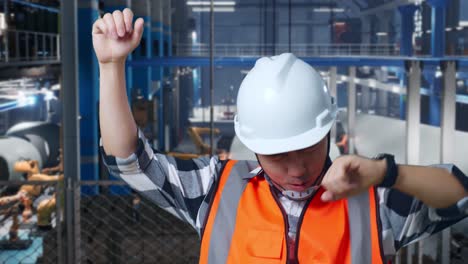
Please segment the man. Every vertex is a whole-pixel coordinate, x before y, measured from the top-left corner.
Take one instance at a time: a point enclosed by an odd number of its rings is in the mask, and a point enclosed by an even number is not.
[[[328,158],[329,144],[329,132],[336,118],[336,108],[321,77],[313,68],[290,54],[260,59],[242,83],[238,96],[238,114],[235,119],[235,131],[240,140],[257,155],[258,162],[234,161],[221,162],[216,156],[184,161],[153,152],[141,132],[137,130],[128,105],[125,90],[124,68],[126,56],[139,44],[143,29],[143,20],[138,18],[133,26],[133,13],[128,9],[107,14],[93,25],[93,42],[100,65],[100,115],[103,153],[109,170],[126,181],[135,189],[171,213],[190,224],[199,232],[202,240],[200,263],[382,263],[404,245],[435,233],[467,216],[468,206],[468,178],[454,166],[422,167],[418,166],[396,165],[391,155],[383,155],[375,160],[352,155],[340,157],[333,162]]]

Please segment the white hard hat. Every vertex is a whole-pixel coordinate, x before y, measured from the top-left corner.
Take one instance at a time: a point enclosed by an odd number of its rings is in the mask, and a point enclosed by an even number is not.
[[[256,63],[254,67],[243,80],[238,93],[237,102],[237,114],[234,120],[236,134],[243,144],[256,153],[266,155],[282,153],[306,148],[316,144],[328,134],[336,118],[337,108],[331,97],[321,76],[309,65],[292,54],[287,53],[277,56],[260,58]]]

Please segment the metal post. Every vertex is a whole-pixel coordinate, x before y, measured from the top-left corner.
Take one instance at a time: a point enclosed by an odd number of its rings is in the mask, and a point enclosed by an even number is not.
[[[213,52],[214,46],[214,4],[213,0],[211,0],[210,3],[210,129],[211,127],[210,136],[210,151],[211,155],[214,155],[214,50]]]
[[[420,137],[420,106],[421,102],[420,97],[421,68],[419,61],[410,61],[407,64],[408,79],[409,77],[407,92],[407,104],[406,143],[406,163],[416,165],[419,163]],[[412,264],[412,257],[415,247],[414,245],[409,245],[407,252],[407,263]],[[422,252],[423,245],[421,241],[419,244],[420,252]]]
[[[330,68],[329,75],[329,81],[328,85],[330,94],[333,98],[336,103],[337,101],[337,89],[336,84],[337,72],[337,68],[338,67],[334,66]],[[334,125],[331,130],[330,136],[332,141],[335,141],[336,139],[336,125]]]
[[[78,102],[79,98],[78,93],[78,78],[77,74],[78,70],[77,41],[77,27],[78,23],[77,18],[77,0],[72,0],[68,1],[62,1],[61,6],[61,31],[63,46],[62,65],[62,87],[64,87],[62,92],[63,126],[63,135],[64,147],[63,151],[65,183],[66,188],[65,199],[65,214],[67,241],[67,257],[66,263],[79,263],[76,250],[80,246],[75,244],[75,237],[80,234],[75,234],[74,221],[75,210],[79,210],[79,208],[75,208],[75,189],[76,183],[79,179],[80,171],[79,161],[80,153],[79,122],[78,121]]]
[[[289,19],[288,26],[288,44],[288,52],[292,53],[291,52],[291,39],[292,33],[291,35],[292,23],[292,5],[291,0],[289,0],[288,3],[288,13],[289,11],[288,18]]]
[[[425,242],[424,240],[420,240],[418,243],[417,261],[418,264],[423,264],[423,258],[425,246]]]
[[[441,125],[441,162],[444,163],[453,162],[454,158],[454,148],[455,144],[454,140],[455,136],[456,108],[456,62],[452,61],[448,61],[442,64],[443,76],[443,81],[442,102]]]
[[[406,142],[406,163],[411,164],[417,165],[419,162],[420,138],[420,107],[421,103],[420,96],[421,69],[419,61],[411,61],[407,70],[409,79],[408,83],[407,94],[408,98],[407,103],[407,118],[406,135],[407,133]]]
[[[262,55],[263,47],[264,44],[262,36],[262,30],[260,30],[264,27],[262,24],[263,19],[262,15],[263,7],[263,2],[262,0],[261,4],[259,0],[258,17],[258,26],[259,24],[258,30],[259,28],[258,33],[259,33],[258,36],[259,41],[258,50],[260,56]]]
[[[356,71],[356,67],[354,66],[349,67],[348,86],[348,107],[347,111],[348,127],[348,139],[349,137],[348,144],[349,154],[355,154],[355,147],[354,143],[355,137],[355,131],[356,109],[356,87],[355,83]]]
[[[276,17],[276,0],[272,0],[272,7],[273,23],[272,21],[273,26],[272,39],[273,40],[272,45],[272,55],[276,55],[276,30],[277,26]]]
[[[25,32],[26,36],[25,37],[25,50],[26,60],[29,61],[29,32]]]
[[[9,32],[10,34],[9,27],[9,10],[8,6],[9,0],[4,0],[4,11],[6,28],[5,33],[4,39],[5,51],[5,62],[9,63]]]
[[[174,115],[174,119],[173,123],[174,127],[174,130],[176,133],[175,137],[177,138],[179,137],[180,119],[180,105],[181,107],[180,100],[180,77],[177,70],[176,72],[175,70],[174,75],[175,75],[173,88],[173,92],[174,96],[173,95]]]
[[[49,43],[49,51],[48,55],[49,59],[52,59],[53,55],[53,35],[49,35],[48,37]]]
[[[266,55],[269,51],[268,45],[267,30],[267,22],[268,12],[267,7],[268,9],[267,0],[263,0],[262,2],[263,14],[263,24],[259,24],[263,27],[263,45],[262,55]]]
[[[20,56],[19,49],[19,33],[18,31],[14,31],[15,33],[15,48],[16,60],[19,60]]]
[[[443,72],[443,82],[441,118],[441,163],[451,163],[454,161],[455,141],[456,106],[456,62],[452,61],[447,61],[441,65]],[[451,231],[449,227],[442,232],[441,264],[450,264],[450,253]]]
[[[60,41],[60,37],[58,34],[56,37],[56,53],[57,61],[60,61],[61,57]]]
[[[46,46],[46,37],[48,37],[44,34],[42,34],[42,56],[43,60],[45,58]]]
[[[377,93],[377,105],[378,103],[377,110],[378,115],[387,116],[389,115],[389,92],[388,92],[384,90],[378,90]],[[386,83],[388,82],[388,72],[381,67],[378,71],[379,81]]]
[[[56,225],[57,233],[56,231],[57,247],[57,263],[65,263],[64,259],[63,258],[63,249],[62,230],[62,226],[63,214],[62,210],[63,206],[63,200],[62,198],[64,194],[63,184],[60,184],[60,182],[56,182],[55,186],[56,190],[55,198],[56,200],[56,206],[55,210],[56,216]],[[63,159],[63,155],[62,153],[61,159]]]
[[[35,49],[34,58],[37,59],[38,55],[38,37],[36,32],[34,32],[34,45]]]
[[[152,8],[151,1],[147,0],[146,3],[147,11],[145,15],[147,19],[147,25],[145,29],[146,33],[146,59],[150,60],[152,57],[153,49],[152,28]],[[152,99],[152,93],[153,95],[152,86],[152,66],[148,66],[146,79],[147,87],[145,97],[147,99]],[[165,149],[168,150],[170,149]]]

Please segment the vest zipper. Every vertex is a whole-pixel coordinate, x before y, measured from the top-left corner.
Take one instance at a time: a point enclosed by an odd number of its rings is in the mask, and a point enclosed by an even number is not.
[[[297,224],[296,231],[295,246],[295,250],[294,255],[295,253],[295,257],[298,261],[298,252],[300,237],[301,226],[304,218],[305,213],[309,205],[315,196],[318,191],[318,189],[307,201],[304,205],[299,219]]]
[[[272,195],[282,214],[284,222],[285,230],[285,234],[286,252],[286,263],[288,263],[289,259],[289,248],[288,239],[289,227],[289,223],[287,215],[278,198],[276,194],[271,185],[270,186],[270,191]]]
[[[298,252],[300,239],[300,233],[303,220],[304,216],[309,205],[319,191],[320,189],[319,187],[312,195],[307,201],[304,206],[301,213],[300,217],[298,221],[296,229],[295,252],[294,252],[297,262],[299,262],[298,256]],[[329,169],[332,163],[330,157],[328,157],[325,162],[324,168],[323,168],[321,177],[324,177],[324,173]],[[328,135],[328,154],[330,150],[330,132]]]

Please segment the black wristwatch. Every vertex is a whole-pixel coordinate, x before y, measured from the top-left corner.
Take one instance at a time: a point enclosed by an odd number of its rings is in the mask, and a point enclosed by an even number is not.
[[[398,175],[398,167],[396,163],[395,162],[394,156],[390,154],[389,154],[384,153],[380,154],[376,157],[373,159],[381,160],[385,159],[387,163],[387,168],[386,173],[383,180],[378,186],[378,187],[382,187],[389,188],[393,187],[396,182]]]

